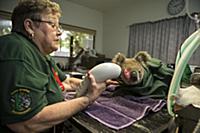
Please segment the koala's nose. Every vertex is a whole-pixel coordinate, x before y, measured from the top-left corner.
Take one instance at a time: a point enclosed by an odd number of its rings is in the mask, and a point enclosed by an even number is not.
[[[138,76],[137,71],[132,71],[131,76],[132,81],[133,80],[137,80],[138,78]]]
[[[132,71],[131,76],[133,77],[137,76],[137,72],[136,71]]]

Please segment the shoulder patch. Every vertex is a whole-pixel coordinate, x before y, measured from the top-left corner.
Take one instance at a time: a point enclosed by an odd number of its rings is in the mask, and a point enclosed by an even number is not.
[[[30,111],[31,110],[30,105],[31,107],[31,103],[32,101],[30,95],[30,91],[28,89],[20,88],[16,90],[15,89],[12,93],[11,91],[11,100],[10,98],[12,112],[15,114],[20,114],[18,115],[24,114]]]

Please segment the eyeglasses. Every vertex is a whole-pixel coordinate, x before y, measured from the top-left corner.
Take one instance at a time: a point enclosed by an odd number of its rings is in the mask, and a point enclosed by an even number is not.
[[[57,30],[62,31],[62,27],[58,24],[58,25],[51,21],[44,20],[36,19],[30,19],[33,21],[39,22],[48,23],[52,28]]]

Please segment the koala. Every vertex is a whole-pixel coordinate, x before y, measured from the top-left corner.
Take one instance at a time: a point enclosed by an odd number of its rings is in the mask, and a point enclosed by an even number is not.
[[[117,80],[120,84],[117,88],[117,90],[114,95],[126,95],[145,96],[159,98],[165,98],[168,92],[168,90],[174,70],[170,68],[168,68],[167,64],[156,58],[151,57],[146,51],[139,51],[134,57],[130,58],[124,57],[126,56],[121,53],[116,54],[112,60],[112,62],[117,64],[121,67],[122,71],[120,76]]]
[[[122,68],[122,72],[120,78],[121,78],[120,82],[122,82],[126,84],[127,85],[135,85],[141,83],[142,80],[144,76],[144,66],[146,66],[146,62],[151,59],[151,56],[145,51],[140,51],[132,58],[127,58],[124,54],[120,53],[117,53],[112,60],[112,62],[117,64]]]

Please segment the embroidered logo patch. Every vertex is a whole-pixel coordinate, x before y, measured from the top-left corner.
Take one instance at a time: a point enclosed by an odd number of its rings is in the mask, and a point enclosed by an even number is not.
[[[11,95],[11,104],[12,112],[16,114],[23,114],[28,112],[29,110],[30,112],[31,101],[32,101],[29,93],[31,92],[27,89],[20,89],[22,88],[18,89],[12,92]]]

